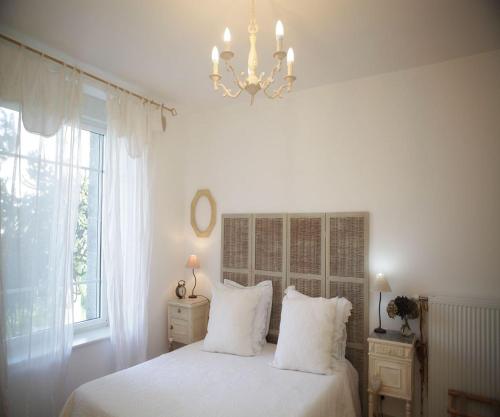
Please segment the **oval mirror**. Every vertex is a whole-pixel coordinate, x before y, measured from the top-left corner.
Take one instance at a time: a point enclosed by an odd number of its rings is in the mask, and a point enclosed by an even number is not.
[[[208,189],[197,190],[191,204],[191,224],[195,234],[199,237],[209,237],[216,223],[216,203]]]

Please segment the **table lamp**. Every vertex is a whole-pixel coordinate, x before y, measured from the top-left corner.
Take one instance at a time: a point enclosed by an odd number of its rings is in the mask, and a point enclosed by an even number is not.
[[[193,254],[189,256],[186,264],[186,268],[192,269],[192,273],[194,277],[195,281],[194,286],[192,290],[192,294],[188,296],[190,297],[188,298],[197,298],[197,295],[194,294],[195,286],[196,288],[197,281],[195,273],[195,269],[199,269],[200,265],[199,261],[196,255]]]
[[[375,284],[374,285],[373,290],[379,292],[379,326],[373,330],[375,331],[373,332],[380,333],[386,333],[386,330],[382,328],[381,323],[381,315],[380,311],[381,305],[381,296],[382,292],[391,292],[391,288],[388,282],[385,277],[383,273],[378,273],[376,276]]]

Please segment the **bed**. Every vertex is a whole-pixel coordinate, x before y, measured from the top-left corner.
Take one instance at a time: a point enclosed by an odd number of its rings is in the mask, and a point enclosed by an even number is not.
[[[244,357],[226,354],[205,352],[201,350],[202,342],[197,342],[133,367],[84,384],[71,394],[60,417],[251,417],[357,417],[361,415],[358,391],[358,375],[348,360],[336,362],[332,376],[276,369],[270,366],[276,348],[275,344],[267,344],[260,355],[253,357]]]

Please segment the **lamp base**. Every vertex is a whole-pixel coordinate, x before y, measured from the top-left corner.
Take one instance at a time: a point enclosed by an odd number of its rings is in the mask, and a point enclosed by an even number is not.
[[[189,295],[188,298],[191,298],[194,299],[199,297],[196,295]],[[384,331],[385,333],[385,330]]]
[[[386,333],[386,330],[380,327],[376,328],[374,330],[375,333]]]

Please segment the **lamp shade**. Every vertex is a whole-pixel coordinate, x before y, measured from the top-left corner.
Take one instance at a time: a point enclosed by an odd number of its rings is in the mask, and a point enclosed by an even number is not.
[[[200,265],[199,261],[196,255],[193,254],[189,256],[186,264],[186,268],[193,269],[197,269],[201,266]]]
[[[373,287],[372,290],[378,292],[391,292],[391,288],[387,280],[384,275],[385,274],[379,273],[376,275],[376,279]]]

